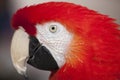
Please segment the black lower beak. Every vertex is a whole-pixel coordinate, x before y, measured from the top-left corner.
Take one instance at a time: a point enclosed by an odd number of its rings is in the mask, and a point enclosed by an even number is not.
[[[42,70],[48,70],[52,71],[53,70],[57,70],[59,68],[57,63],[53,57],[48,49],[44,46],[42,46],[42,44],[35,38],[37,37],[30,37],[29,50],[29,58],[27,62],[28,64],[32,65],[32,66]]]

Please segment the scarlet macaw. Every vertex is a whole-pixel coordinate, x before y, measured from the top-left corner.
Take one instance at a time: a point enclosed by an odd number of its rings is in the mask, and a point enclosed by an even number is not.
[[[15,30],[15,32],[12,40],[11,51],[12,60],[15,67],[20,74],[25,75],[26,73],[26,63],[27,63],[39,69],[52,71],[49,80],[120,80],[120,30],[118,30],[119,25],[115,23],[114,24],[114,19],[110,18],[107,16],[94,11],[82,6],[71,3],[65,2],[48,2],[46,3],[40,4],[27,7],[21,9],[17,11],[14,15],[12,19],[12,25]]]

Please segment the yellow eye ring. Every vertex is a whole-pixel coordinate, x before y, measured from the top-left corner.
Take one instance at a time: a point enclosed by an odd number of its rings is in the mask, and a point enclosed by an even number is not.
[[[55,25],[50,25],[49,30],[51,33],[55,33],[57,30],[57,26]]]

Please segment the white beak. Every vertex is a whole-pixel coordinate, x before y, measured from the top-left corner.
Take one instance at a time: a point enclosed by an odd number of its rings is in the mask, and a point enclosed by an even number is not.
[[[24,75],[26,74],[26,68],[27,70],[26,63],[27,59],[29,55],[29,35],[25,32],[23,28],[18,28],[20,29],[16,30],[12,39],[11,50],[11,55],[13,63],[14,66],[19,74]]]

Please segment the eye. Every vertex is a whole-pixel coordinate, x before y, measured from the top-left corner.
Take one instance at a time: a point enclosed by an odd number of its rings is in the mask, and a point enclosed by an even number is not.
[[[57,30],[57,25],[50,25],[49,30],[50,32],[55,33]]]

